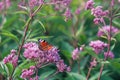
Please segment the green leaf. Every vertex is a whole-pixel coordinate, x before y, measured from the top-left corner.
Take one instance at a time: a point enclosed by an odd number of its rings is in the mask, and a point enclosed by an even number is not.
[[[99,60],[100,60],[98,56],[92,49],[93,48],[87,47],[86,46],[85,51],[87,51],[87,53]]]
[[[41,37],[36,37],[31,39],[27,39],[28,43],[30,41],[37,42],[39,38],[40,39],[52,38],[54,36],[39,36]]]
[[[25,11],[17,11],[12,14],[29,14]]]
[[[15,40],[18,45],[19,41],[19,40],[16,35],[15,35],[10,32],[3,30],[0,32],[1,36],[2,35],[9,37],[14,40]]]
[[[46,80],[44,79],[51,75],[54,74],[55,70],[50,70],[52,71],[45,72],[40,76],[40,80]]]
[[[113,62],[112,60],[111,64],[112,68],[117,72],[120,73],[120,61],[118,62]]]
[[[9,73],[9,75],[11,75],[13,71],[14,67],[11,63],[7,63],[6,65],[8,69]]]
[[[70,72],[71,73],[67,73],[74,78],[76,79],[74,80],[86,80],[86,77],[79,74],[78,73]]]
[[[18,18],[19,17],[15,15],[13,16],[8,19],[7,20],[4,24],[3,27],[3,29],[6,29],[11,27],[11,23],[12,25]]]
[[[117,41],[119,41],[120,43],[120,33],[117,33],[119,34],[115,34],[117,35],[115,36]]]
[[[99,63],[106,64],[110,64],[110,62],[108,61],[102,61]]]
[[[89,80],[96,80],[98,77],[100,73],[98,71],[96,74],[89,78]],[[102,76],[106,74],[108,71],[107,69],[106,71],[104,71],[102,72]]]
[[[77,80],[74,78],[70,75],[69,74],[67,78],[64,79],[67,80]]]
[[[2,65],[0,61],[1,66],[0,64],[0,74],[1,74],[5,75],[6,73],[3,67],[1,67]]]
[[[120,16],[120,13],[113,15],[117,17],[118,16]]]
[[[120,22],[117,20],[113,20],[113,23],[120,28]]]
[[[45,33],[46,31],[46,30],[44,25],[41,21],[37,20],[40,24],[44,30]]]
[[[7,66],[2,62],[0,62],[1,69],[5,72],[2,72],[6,75],[9,75],[9,72]]]

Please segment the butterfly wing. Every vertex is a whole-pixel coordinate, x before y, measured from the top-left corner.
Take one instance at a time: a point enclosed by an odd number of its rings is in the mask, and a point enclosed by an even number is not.
[[[39,49],[45,51],[46,51],[50,50],[53,46],[49,44],[49,43],[44,40],[39,40]]]

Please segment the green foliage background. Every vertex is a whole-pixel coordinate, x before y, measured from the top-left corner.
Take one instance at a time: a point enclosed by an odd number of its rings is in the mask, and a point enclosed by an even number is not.
[[[50,79],[51,80],[85,80],[89,67],[90,62],[92,56],[97,57],[94,53],[89,47],[89,43],[90,41],[99,39],[104,41],[107,42],[107,40],[102,38],[98,38],[97,36],[98,26],[93,23],[93,18],[95,18],[91,15],[90,11],[85,11],[84,6],[85,1],[83,0],[73,0],[71,5],[70,7],[73,14],[73,18],[72,19],[65,22],[64,17],[62,17],[61,12],[54,11],[53,6],[43,6],[43,8],[37,14],[34,18],[34,19],[30,25],[27,35],[26,42],[32,41],[36,43],[39,38],[47,40],[50,44],[54,45],[59,48],[60,52],[60,56],[65,60],[65,63],[71,66],[72,71],[67,73],[66,72],[62,73],[59,73]],[[13,0],[12,1],[12,5],[7,11],[6,9],[3,13],[5,14],[0,13],[0,60],[1,62],[0,73],[5,75],[5,77],[10,73],[11,73],[13,68],[11,64],[4,65],[2,61],[4,57],[8,55],[9,54],[11,49],[18,49],[18,47],[21,42],[22,37],[24,32],[25,24],[28,19],[28,13],[25,11],[20,10],[17,6],[17,5],[19,1]],[[105,63],[106,64],[104,68],[103,74],[101,78],[101,80],[120,80],[120,33],[118,33],[115,37],[116,41],[115,42],[113,41],[111,45],[113,46],[112,51],[114,52],[115,56],[114,60],[109,60],[103,63]],[[34,63],[29,62],[23,58],[22,52],[20,57],[21,57],[20,63],[15,72],[14,76],[18,78],[14,80],[23,80],[21,79],[20,78],[21,70],[28,67]],[[74,48],[78,47],[83,44],[87,45],[86,46],[86,50],[81,53],[80,52],[80,67],[78,67],[78,63],[79,61],[73,61],[71,55],[71,54],[74,49]],[[55,66],[51,65],[39,70],[39,74],[41,78],[40,80],[44,80],[44,78],[51,74],[56,70]],[[99,71],[101,64],[101,60],[103,57],[103,55],[100,55],[98,59],[99,63],[98,63],[97,67],[93,68],[89,80],[97,80],[98,74],[99,76]],[[108,9],[109,4],[110,0],[105,1],[101,0],[96,0],[94,1],[98,4],[95,5],[100,5],[104,6],[104,9]],[[120,21],[118,17],[118,19],[114,19],[113,24],[113,26],[115,26],[120,29]],[[81,12],[79,15],[75,15],[74,13],[77,7],[81,6]],[[109,20],[106,19],[106,21],[109,26]],[[80,74],[78,74],[78,68],[80,69]],[[120,7],[120,6],[116,4],[115,7]],[[6,67],[8,70],[8,72],[6,72]],[[114,46],[115,43],[115,48]]]

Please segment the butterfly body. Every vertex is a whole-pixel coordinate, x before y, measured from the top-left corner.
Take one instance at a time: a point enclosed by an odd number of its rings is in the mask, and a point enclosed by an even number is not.
[[[47,42],[47,41],[39,39],[38,42],[39,42],[38,46],[39,44],[39,49],[43,51],[47,51],[53,48],[54,47]]]

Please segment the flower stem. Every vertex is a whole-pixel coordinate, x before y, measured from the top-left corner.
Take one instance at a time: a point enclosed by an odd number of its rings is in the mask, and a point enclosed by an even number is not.
[[[107,52],[107,54],[105,58],[104,59],[105,62],[107,59],[108,54],[109,55],[110,50],[111,38],[111,32],[112,26],[113,14],[112,12],[113,6],[111,6],[110,15],[110,31],[108,32],[107,41],[108,39],[108,44],[107,49],[108,47]],[[98,76],[98,80],[100,80],[103,70],[104,66],[104,65],[103,63],[100,69],[100,75]]]
[[[100,69],[100,74],[98,78],[98,80],[100,80],[102,73],[104,66],[104,65],[103,63]]]
[[[87,74],[86,80],[88,80],[90,75],[91,69],[92,71],[92,67],[91,65]]]

